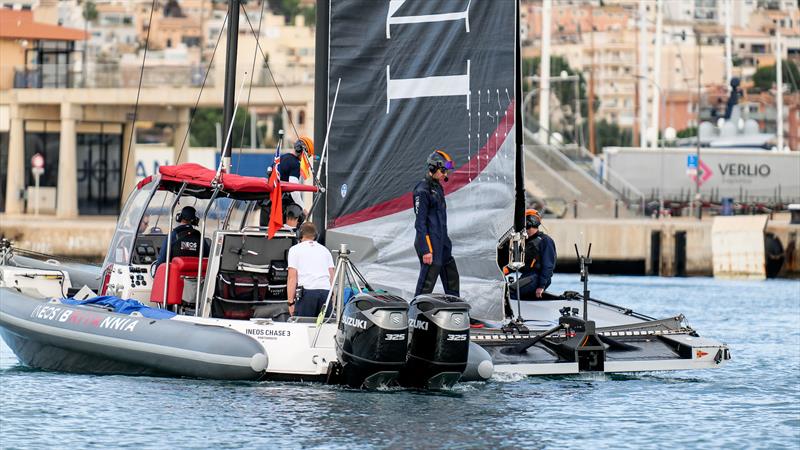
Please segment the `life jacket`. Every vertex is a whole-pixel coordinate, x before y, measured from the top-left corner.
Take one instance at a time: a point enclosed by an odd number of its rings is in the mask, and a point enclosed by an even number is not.
[[[526,271],[534,271],[536,264],[540,259],[541,250],[541,246],[543,241],[543,232],[538,232],[532,239],[530,238],[526,240],[525,252],[526,266]]]

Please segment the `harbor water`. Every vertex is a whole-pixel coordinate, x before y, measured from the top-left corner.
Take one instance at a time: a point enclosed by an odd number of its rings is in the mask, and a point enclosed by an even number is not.
[[[683,313],[701,334],[730,344],[733,360],[717,370],[619,375],[588,375],[540,378],[497,376],[487,383],[463,383],[450,391],[437,393],[397,390],[364,392],[312,383],[254,382],[231,382],[141,377],[77,375],[39,371],[22,367],[7,346],[0,344],[0,448],[424,448],[800,448],[800,281],[772,280],[761,282],[727,281],[702,278],[593,277],[591,283],[592,296],[659,318]],[[551,291],[580,290],[577,275],[557,275]]]

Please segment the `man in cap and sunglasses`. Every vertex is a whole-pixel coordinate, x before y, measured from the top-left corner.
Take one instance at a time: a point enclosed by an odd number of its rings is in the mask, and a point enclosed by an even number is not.
[[[413,192],[413,204],[416,217],[415,222],[416,237],[415,247],[420,263],[420,272],[414,296],[432,292],[438,278],[441,278],[445,294],[459,296],[459,276],[457,266],[452,254],[452,244],[448,236],[445,194],[441,182],[448,180],[448,173],[454,169],[454,163],[450,156],[442,150],[436,150],[427,158],[426,165],[427,169],[425,179],[417,184]]]

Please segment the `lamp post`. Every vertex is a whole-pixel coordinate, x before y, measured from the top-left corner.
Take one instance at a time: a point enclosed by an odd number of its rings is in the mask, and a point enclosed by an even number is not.
[[[664,153],[665,127],[664,121],[666,114],[666,99],[663,91],[659,83],[652,79],[643,75],[635,75],[636,78],[650,83],[658,90],[660,99],[662,112],[659,116],[660,125],[658,124],[661,137],[659,148],[660,152],[659,187],[659,206],[658,217],[660,218],[664,209]],[[656,136],[656,140],[658,141],[658,136]]]
[[[696,148],[696,152],[697,166],[695,178],[695,197],[694,201],[697,202],[697,216],[698,220],[702,220],[702,204],[700,201],[700,188],[702,172],[700,161],[700,151],[701,145],[700,141],[701,105],[701,88],[702,84],[701,80],[702,72],[701,65],[702,45],[700,31],[699,27],[695,27],[694,30],[697,48],[697,125]]]
[[[562,70],[559,77],[549,77],[549,83],[560,82],[575,81],[574,86],[574,97],[576,122],[575,125],[575,139],[580,146],[582,140],[579,126],[581,121],[580,102],[580,92],[579,88],[580,78],[579,74],[568,74],[567,70]],[[540,81],[540,76],[533,76],[528,77],[531,81],[538,82]],[[538,88],[532,90],[528,95],[532,94],[538,90]],[[528,96],[526,96],[524,101],[528,101]]]

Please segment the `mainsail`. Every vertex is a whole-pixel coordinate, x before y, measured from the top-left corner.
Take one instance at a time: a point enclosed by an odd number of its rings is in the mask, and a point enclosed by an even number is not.
[[[461,295],[472,303],[474,316],[501,319],[501,275],[495,263],[496,240],[512,226],[514,210],[515,132],[514,128],[516,0],[449,0],[436,2],[416,0],[367,1],[355,0],[331,0],[329,6],[329,49],[328,72],[329,114],[339,84],[339,91],[329,136],[326,221],[328,245],[346,241],[360,253],[360,267],[379,284],[413,294],[419,262],[414,251],[414,219],[411,190],[425,175],[425,159],[435,149],[443,149],[454,158],[457,169],[444,185],[448,204],[448,227],[462,282]]]

